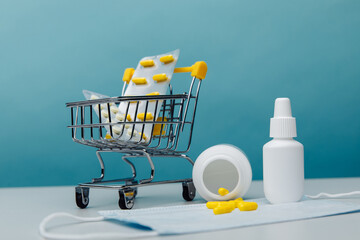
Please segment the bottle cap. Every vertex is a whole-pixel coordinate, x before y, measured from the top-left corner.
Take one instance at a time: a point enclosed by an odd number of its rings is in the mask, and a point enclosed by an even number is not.
[[[277,98],[275,101],[274,113],[274,117],[270,119],[270,137],[275,138],[286,138],[295,137],[297,136],[296,127],[296,121],[294,117],[292,117],[292,114],[290,100],[289,98]]]

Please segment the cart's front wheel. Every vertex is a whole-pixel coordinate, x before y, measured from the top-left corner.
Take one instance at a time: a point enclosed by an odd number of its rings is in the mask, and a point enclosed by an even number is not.
[[[87,207],[89,203],[89,188],[80,187],[76,187],[75,190],[75,195],[76,203],[79,208],[83,209]]]
[[[132,209],[134,205],[134,202],[137,191],[137,189],[129,188],[125,188],[127,189],[120,189],[119,192],[119,201],[118,203],[120,208],[124,210],[128,209]]]
[[[184,199],[184,200],[188,201],[192,201],[194,198],[196,194],[195,186],[194,185],[192,181],[190,182],[183,182],[182,184],[183,190],[182,195]]]

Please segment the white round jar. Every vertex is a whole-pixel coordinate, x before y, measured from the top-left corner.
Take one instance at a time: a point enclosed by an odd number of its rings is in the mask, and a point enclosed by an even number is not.
[[[193,181],[196,189],[202,198],[208,201],[221,201],[233,199],[244,196],[250,186],[252,179],[252,170],[248,159],[244,153],[238,148],[232,145],[225,144],[221,144],[209,148],[202,152],[196,160],[193,169]],[[229,193],[223,196],[218,193],[218,188],[225,188],[229,190]]]

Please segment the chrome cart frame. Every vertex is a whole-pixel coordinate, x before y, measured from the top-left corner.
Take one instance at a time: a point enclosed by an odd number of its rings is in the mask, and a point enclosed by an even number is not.
[[[96,155],[99,161],[101,170],[99,178],[93,178],[91,182],[79,184],[75,189],[76,205],[81,208],[86,208],[89,203],[89,188],[100,188],[115,189],[119,191],[119,207],[122,209],[131,209],[133,206],[138,187],[168,183],[175,183],[182,182],[183,190],[182,195],[185,200],[190,201],[195,197],[195,188],[191,178],[174,180],[160,181],[153,181],[155,172],[155,166],[152,159],[156,157],[179,158],[184,159],[192,165],[194,164],[193,160],[185,154],[189,151],[191,142],[198,99],[202,79],[197,77],[195,63],[192,67],[180,68],[175,69],[175,72],[192,72],[192,79],[188,93],[174,95],[170,84],[169,95],[136,96],[118,97],[83,101],[67,103],[66,106],[70,108],[71,116],[71,132],[73,141],[85,145],[97,148]],[[126,111],[125,116],[127,116],[130,104],[136,104],[135,117],[137,114],[140,102],[145,103],[145,116],[147,116],[148,106],[150,102],[155,103],[155,109],[154,116],[158,116],[161,118],[149,120],[142,120],[137,119],[130,121],[126,118],[122,121],[111,122],[111,117],[109,122],[105,123],[101,121],[101,117],[97,117],[93,108],[96,107],[99,113],[101,112],[101,105],[107,112],[110,117],[110,106],[113,104],[119,105],[121,103],[126,103]],[[130,166],[132,172],[132,176],[125,178],[108,180],[104,180],[105,172],[105,165],[101,153],[111,152],[122,153],[122,160]],[[141,157],[145,157],[150,165],[150,176],[145,179],[136,179],[137,175],[136,168],[131,159]],[[124,132],[125,127],[134,133],[135,125],[141,127],[141,131],[139,140],[131,139],[133,135],[127,140],[120,140]],[[142,140],[147,137],[144,134],[145,125],[152,127],[151,135],[146,141]],[[114,126],[122,126],[122,131],[120,137],[116,137],[113,130]],[[204,64],[206,75],[206,63],[200,62]],[[125,91],[126,85],[125,81],[123,91]],[[105,126],[110,130],[106,131]],[[184,138],[186,140],[179,141]]]

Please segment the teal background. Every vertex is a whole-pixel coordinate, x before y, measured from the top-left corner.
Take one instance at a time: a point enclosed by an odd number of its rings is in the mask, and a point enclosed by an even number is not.
[[[177,66],[188,66],[201,59],[208,63],[208,74],[202,85],[193,141],[189,155],[195,159],[205,149],[218,143],[230,143],[242,148],[249,157],[253,170],[254,179],[262,179],[262,147],[269,139],[269,119],[272,115],[274,100],[278,97],[288,97],[292,100],[293,115],[297,118],[298,140],[305,145],[305,174],[307,178],[340,177],[360,177],[360,0],[314,0],[295,1],[283,0],[223,1],[195,0],[177,1],[45,1],[1,0],[0,5],[0,74],[1,132],[0,187],[18,186],[71,185],[89,180],[99,174],[95,150],[72,142],[70,132],[66,127],[70,120],[66,102],[82,100],[82,88],[113,96],[120,95],[122,86],[121,77],[125,67],[135,67],[140,58],[180,48],[182,52]],[[157,170],[157,179],[165,179],[191,176],[189,166],[184,162],[159,159],[155,163]],[[110,177],[125,174],[129,172],[113,153],[107,161]],[[136,162],[141,174],[147,177],[147,164],[140,159]],[[188,86],[188,82],[179,79],[176,84]]]

